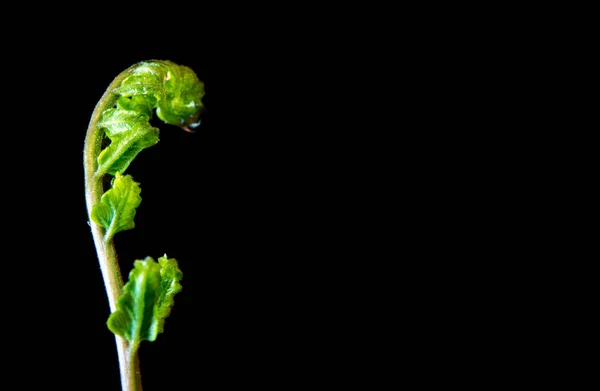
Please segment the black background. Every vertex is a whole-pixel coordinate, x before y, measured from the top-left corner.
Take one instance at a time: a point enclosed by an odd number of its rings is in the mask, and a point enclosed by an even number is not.
[[[184,276],[165,330],[154,342],[143,341],[139,351],[144,390],[195,390],[245,386],[278,387],[309,385],[326,372],[330,374],[341,356],[351,351],[340,315],[358,302],[339,286],[355,283],[345,276],[357,271],[352,259],[361,258],[361,242],[346,235],[352,228],[352,205],[346,201],[356,190],[344,181],[361,173],[344,158],[357,152],[345,145],[355,135],[339,124],[344,118],[336,118],[333,79],[337,72],[300,41],[276,41],[270,31],[254,35],[217,33],[204,27],[179,26],[179,40],[155,40],[151,37],[102,32],[79,39],[75,29],[43,36],[21,46],[20,78],[8,79],[13,91],[9,125],[4,138],[4,192],[11,229],[9,240],[12,260],[6,262],[9,285],[5,326],[18,342],[11,363],[19,377],[35,372],[46,385],[65,390],[119,390],[120,384],[114,335],[106,328],[109,307],[87,219],[83,177],[83,146],[91,111],[117,74],[139,61],[161,58],[191,67],[205,84],[203,124],[191,134],[153,119],[160,132],[160,143],[141,152],[127,170],[142,188],[134,229],[116,234],[115,243],[124,278],[138,258],[168,256],[177,259]]]
[[[494,347],[496,317],[480,319],[480,308],[490,308],[484,289],[470,290],[471,280],[494,285],[482,249],[497,257],[511,241],[503,225],[498,235],[496,222],[519,220],[511,212],[498,219],[496,209],[505,212],[505,199],[496,200],[496,185],[480,186],[490,175],[485,155],[503,166],[506,161],[505,112],[520,85],[505,82],[505,61],[498,62],[497,46],[476,28],[476,42],[452,34],[454,27],[431,18],[430,9],[420,15],[350,6],[324,10],[322,5],[291,4],[286,7],[229,4],[216,12],[200,2],[194,7],[174,2],[145,8],[143,4],[97,4],[82,10],[73,5],[22,3],[29,9],[7,8],[3,19],[1,160],[2,229],[2,319],[3,389],[120,390],[114,337],[106,327],[109,309],[85,211],[82,156],[85,131],[95,104],[118,73],[140,60],[167,59],[193,68],[205,83],[207,111],[195,135],[159,123],[161,142],[141,153],[129,170],[143,190],[134,230],[116,235],[116,246],[125,275],[135,259],[166,254],[177,259],[185,277],[163,335],[139,348],[144,390],[214,390],[249,387],[280,389],[352,386],[372,390],[389,373],[397,383],[419,375],[419,381],[447,379],[435,371],[457,351],[455,379],[475,357],[477,365],[504,368],[485,359]],[[508,52],[508,75],[530,76],[520,71],[523,59]],[[455,295],[457,287],[477,298],[476,304]],[[476,352],[464,347],[483,331],[483,338],[475,338]],[[454,309],[466,302],[469,317]],[[463,21],[443,15],[452,26]]]
[[[160,143],[140,153],[128,170],[141,187],[142,202],[137,211],[135,229],[117,234],[115,241],[124,276],[137,258],[167,256],[177,259],[185,277],[164,331],[155,342],[143,342],[139,352],[144,390],[215,390],[246,387],[281,389],[352,386],[369,389],[407,363],[401,374],[427,372],[436,356],[435,336],[447,328],[449,320],[422,303],[439,295],[431,287],[431,270],[454,268],[447,255],[461,256],[473,240],[459,224],[480,228],[461,218],[464,208],[453,205],[464,193],[461,164],[479,166],[467,152],[472,130],[462,131],[465,121],[479,130],[490,118],[472,117],[472,100],[479,106],[490,106],[482,93],[496,72],[474,78],[475,92],[463,87],[463,75],[494,58],[474,61],[453,50],[463,39],[443,44],[446,33],[421,22],[403,24],[414,17],[376,9],[371,15],[360,7],[336,7],[326,11],[321,5],[293,4],[283,7],[225,3],[219,11],[199,1],[194,7],[174,2],[163,7],[132,4],[97,5],[85,10],[72,5],[24,3],[28,11],[7,10],[2,53],[1,189],[3,212],[3,354],[9,362],[2,374],[10,389],[28,389],[31,382],[54,390],[120,390],[115,340],[105,324],[110,312],[85,210],[83,175],[83,142],[92,111],[109,84],[121,71],[141,60],[166,59],[193,68],[206,86],[204,121],[193,135],[155,121],[160,130]],[[426,41],[433,41],[448,49],[440,51]],[[467,204],[481,194],[468,192]]]

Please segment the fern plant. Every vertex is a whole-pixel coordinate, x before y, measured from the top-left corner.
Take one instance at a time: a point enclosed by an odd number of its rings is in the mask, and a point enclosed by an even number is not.
[[[115,335],[119,364],[122,391],[142,391],[142,385],[138,351],[141,341],[154,341],[160,333],[164,333],[164,324],[171,311],[175,295],[183,289],[180,281],[183,276],[176,259],[170,258],[165,254],[155,259],[149,256],[140,260],[134,260],[127,282],[123,280],[114,240],[117,233],[134,228],[136,209],[142,201],[140,185],[126,170],[140,152],[159,142],[159,129],[151,125],[150,121],[155,116],[167,124],[178,126],[188,132],[193,132],[200,122],[200,116],[203,110],[204,85],[191,68],[165,60],[150,60],[137,63],[120,73],[108,87],[96,105],[91,117],[85,138],[84,155],[85,197],[89,223],[110,307],[110,314],[107,320],[107,327]],[[104,187],[109,181],[111,186],[105,191]]]

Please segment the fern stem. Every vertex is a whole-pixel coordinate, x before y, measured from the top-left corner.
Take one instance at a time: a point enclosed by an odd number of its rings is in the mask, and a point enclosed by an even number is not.
[[[110,313],[116,311],[116,303],[124,285],[113,240],[111,239],[105,241],[105,235],[104,228],[94,222],[91,218],[92,207],[100,202],[103,192],[102,175],[97,175],[98,164],[97,159],[101,149],[104,133],[97,125],[103,111],[114,106],[118,97],[112,92],[130,73],[134,65],[119,74],[109,86],[95,107],[86,134],[84,146],[84,156],[85,196],[88,215],[88,220],[91,230],[109,303]],[[119,363],[122,391],[142,391],[141,378],[137,349],[130,349],[128,341],[119,336],[115,335]]]

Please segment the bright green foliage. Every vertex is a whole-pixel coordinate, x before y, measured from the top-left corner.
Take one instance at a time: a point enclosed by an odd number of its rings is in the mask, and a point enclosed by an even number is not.
[[[204,107],[201,100],[204,95],[204,85],[190,68],[167,61],[145,61],[137,64],[130,73],[113,92],[118,96],[115,107],[104,111],[97,126],[104,129],[106,135],[112,142],[98,155],[98,174],[107,174],[124,173],[136,156],[143,150],[159,142],[159,129],[150,125],[149,121],[153,116],[155,107],[157,116],[166,123],[182,127],[196,123]]]
[[[158,263],[148,256],[145,260],[135,260],[134,266],[129,275],[129,279],[123,288],[123,292],[116,302],[117,310],[112,313],[107,321],[107,325],[110,330],[128,341],[136,348],[142,340],[154,341],[159,333],[163,332],[165,318],[169,316],[173,302],[173,296],[181,290],[179,280],[183,277],[175,259],[169,259],[165,256],[158,259]]]
[[[140,194],[141,190],[138,183],[134,181],[130,175],[121,175],[118,172],[112,181],[112,188],[107,191],[101,198],[101,203],[92,206],[91,217],[93,221],[105,228],[105,240],[109,240],[118,232],[134,228],[135,225],[134,220],[136,209],[141,204],[141,199]]]

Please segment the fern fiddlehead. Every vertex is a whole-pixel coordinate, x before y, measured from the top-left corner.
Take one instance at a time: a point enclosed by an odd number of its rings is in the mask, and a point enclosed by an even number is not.
[[[134,261],[134,267],[129,274],[129,281],[124,285],[114,244],[114,236],[119,232],[134,228],[135,212],[141,201],[139,184],[125,171],[141,151],[159,142],[159,129],[149,124],[154,114],[165,123],[177,126],[190,133],[198,126],[203,108],[204,85],[190,68],[164,60],[151,60],[137,63],[120,73],[109,86],[94,108],[85,138],[84,153],[85,196],[90,226],[108,298],[111,313],[107,322],[108,328],[115,334],[123,391],[142,391],[137,350],[142,340],[153,341],[159,333],[164,332],[164,320],[170,313],[174,295],[181,290],[180,281],[182,274],[175,259],[170,259],[165,255],[156,262],[150,257]],[[111,177],[110,188],[105,192],[103,186],[105,176]]]

